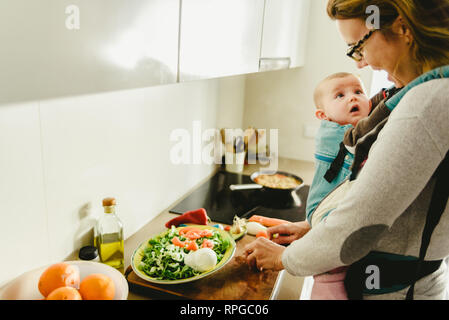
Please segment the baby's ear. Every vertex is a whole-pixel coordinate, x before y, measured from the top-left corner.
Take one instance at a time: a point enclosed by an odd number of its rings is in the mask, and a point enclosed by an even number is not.
[[[315,116],[320,120],[328,120],[328,118],[325,113],[322,109],[317,109],[315,113]]]

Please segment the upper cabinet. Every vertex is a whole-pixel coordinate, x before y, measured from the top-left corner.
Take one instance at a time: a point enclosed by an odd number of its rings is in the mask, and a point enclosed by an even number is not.
[[[103,0],[0,0],[0,104],[19,101],[44,99],[56,97],[127,89],[179,82],[249,73],[280,68],[301,66],[304,62],[304,54],[309,0]]]
[[[260,47],[261,43],[264,6],[264,0],[182,0],[181,5],[179,80],[184,81],[218,77],[256,72],[259,70]]]
[[[262,45],[260,61],[260,71],[272,70],[297,67],[304,65],[307,33],[308,19],[310,7],[310,0],[265,0],[265,6]]]
[[[41,0],[37,1],[23,0],[0,0],[0,37],[1,41],[0,60],[0,103],[28,100],[36,100],[59,96],[143,87],[177,82],[179,18],[180,0]]]

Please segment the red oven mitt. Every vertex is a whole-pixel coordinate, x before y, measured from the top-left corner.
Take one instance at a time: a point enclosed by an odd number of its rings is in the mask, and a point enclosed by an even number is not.
[[[173,225],[177,227],[181,224],[188,223],[200,225],[207,225],[208,221],[210,220],[205,209],[203,208],[199,208],[201,209],[191,210],[193,211],[188,211],[179,216],[172,219],[165,224],[166,227],[169,228]]]

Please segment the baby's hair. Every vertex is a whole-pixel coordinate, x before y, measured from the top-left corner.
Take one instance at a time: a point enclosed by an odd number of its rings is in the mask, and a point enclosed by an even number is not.
[[[322,95],[322,91],[321,88],[324,83],[330,80],[336,79],[339,78],[345,78],[351,76],[353,76],[359,79],[361,78],[357,75],[352,73],[344,72],[340,72],[329,75],[325,78],[319,82],[314,91],[313,97],[316,108],[318,109],[322,108],[320,106],[321,102],[320,101]]]

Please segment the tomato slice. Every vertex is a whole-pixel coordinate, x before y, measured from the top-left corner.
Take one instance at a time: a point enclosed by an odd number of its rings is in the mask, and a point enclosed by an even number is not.
[[[210,240],[206,239],[204,239],[202,244],[201,247],[204,248],[208,248],[212,249],[214,246],[214,242]]]
[[[196,242],[194,241],[190,241],[192,242],[189,242],[186,248],[187,250],[194,251],[198,250],[198,246]]]
[[[191,240],[195,240],[200,238],[202,237],[201,234],[195,231],[191,230],[192,231],[188,231],[184,236],[187,238]]]
[[[212,237],[213,235],[213,231],[209,229],[200,229],[196,227],[185,227],[179,231],[179,234],[191,240],[200,239],[198,238],[207,237]]]
[[[201,237],[212,237],[213,235],[213,231],[208,229],[204,229],[203,231],[202,229],[200,233]]]
[[[197,233],[201,232],[201,229],[200,229],[196,227],[186,227],[182,228],[179,232],[180,235],[183,235],[191,231],[197,232]]]
[[[175,236],[176,237],[173,237],[171,241],[174,245],[179,247],[183,247],[185,246],[185,242],[181,241],[179,238]]]

